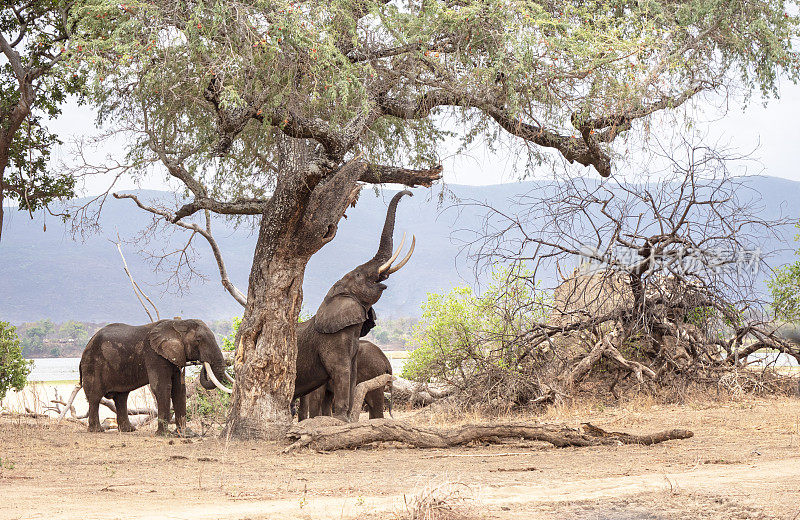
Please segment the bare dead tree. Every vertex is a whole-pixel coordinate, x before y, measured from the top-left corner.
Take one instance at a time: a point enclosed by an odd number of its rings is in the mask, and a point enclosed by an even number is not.
[[[683,157],[665,156],[669,168],[652,176],[629,181],[621,177],[600,182],[579,178],[556,182],[509,201],[508,208],[491,207],[479,202],[466,202],[487,211],[483,226],[466,245],[480,266],[524,263],[530,270],[518,268],[508,270],[509,286],[522,284],[536,297],[519,300],[501,298],[505,306],[510,302],[518,308],[492,310],[516,316],[535,306],[539,318],[523,320],[515,327],[475,335],[472,348],[484,355],[471,358],[469,370],[451,373],[451,383],[475,389],[478,376],[487,378],[487,369],[474,362],[479,358],[487,360],[492,370],[499,370],[488,352],[502,344],[503,351],[516,353],[492,382],[508,387],[512,375],[527,385],[526,401],[546,397],[557,399],[602,367],[613,394],[621,379],[647,385],[684,381],[716,382],[727,371],[746,367],[748,355],[766,347],[800,359],[800,348],[778,332],[768,316],[765,299],[756,286],[759,274],[769,271],[766,237],[780,238],[792,219],[769,215],[746,177],[732,177],[727,165],[735,158],[705,147],[687,146]],[[563,265],[577,266],[569,276],[563,275]],[[548,287],[545,280],[557,280]]]

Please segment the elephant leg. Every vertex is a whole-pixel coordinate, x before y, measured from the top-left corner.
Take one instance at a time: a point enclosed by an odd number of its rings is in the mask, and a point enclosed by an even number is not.
[[[298,422],[306,419],[310,417],[309,414],[309,396],[307,395],[299,398],[299,404],[297,408]]]
[[[129,392],[116,392],[113,397],[116,408],[118,432],[131,432],[136,430],[131,424],[129,420],[127,404]]]
[[[354,389],[357,375],[356,368],[357,337],[346,335],[331,334],[331,343],[327,349],[320,349],[319,354],[323,367],[329,376],[328,385],[333,391],[332,416],[347,422],[352,400],[352,393]]]
[[[348,404],[347,411],[348,417],[353,409],[354,405],[353,401],[355,396],[355,388],[357,384],[357,356],[353,356],[351,363],[350,374]],[[358,422],[359,417],[361,409],[360,410],[361,404],[359,403],[359,408],[355,414],[355,421]]]
[[[384,404],[384,388],[380,388],[368,392],[365,397],[365,402],[368,408],[370,419],[383,418]]]
[[[332,381],[333,393],[333,397],[332,414],[333,416],[346,422],[348,421],[348,414],[352,398],[350,392],[352,386],[350,374],[350,370],[345,370],[335,376]]]
[[[156,400],[158,425],[156,435],[167,435],[170,415],[170,407],[172,380],[170,373],[163,373],[154,370],[149,375],[151,390]]]
[[[333,392],[326,386],[322,395],[320,402],[320,410],[319,414],[326,416],[332,416]]]
[[[88,412],[88,432],[102,432],[103,429],[99,419],[99,410],[100,402],[104,395],[91,392],[85,392],[89,407]]]
[[[173,373],[171,391],[172,402],[175,413],[176,429],[179,434],[184,433],[186,426],[186,396],[185,375],[183,370],[175,370]]]
[[[308,418],[324,415],[322,412],[321,407],[322,398],[324,390],[324,386],[317,389],[304,396],[308,404]]]

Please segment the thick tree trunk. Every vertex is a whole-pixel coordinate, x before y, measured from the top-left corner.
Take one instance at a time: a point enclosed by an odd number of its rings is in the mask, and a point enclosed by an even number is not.
[[[274,440],[282,438],[291,419],[288,404],[294,392],[296,354],[296,326],[302,303],[302,285],[308,257],[298,257],[291,243],[294,229],[291,218],[283,223],[275,215],[265,214],[262,218],[261,230],[255,253],[249,284],[247,305],[239,331],[235,364],[236,379],[232,409],[227,423],[227,434],[239,438],[262,438]]]
[[[289,405],[294,391],[297,349],[296,328],[302,302],[302,290],[305,268],[311,256],[334,237],[338,222],[358,193],[356,183],[364,167],[350,162],[326,175],[312,169],[303,170],[308,164],[302,142],[285,143],[285,170],[263,215],[248,286],[247,304],[236,341],[235,379],[232,408],[228,418],[225,434],[237,438],[282,439],[291,422]]]

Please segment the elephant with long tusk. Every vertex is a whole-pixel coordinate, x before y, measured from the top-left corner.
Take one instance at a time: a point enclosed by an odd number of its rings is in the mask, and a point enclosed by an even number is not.
[[[357,355],[359,347],[359,338],[367,334],[374,325],[376,317],[373,307],[387,287],[383,282],[408,262],[415,248],[415,239],[413,235],[410,249],[402,261],[395,265],[405,243],[405,234],[399,246],[393,253],[393,236],[396,210],[399,200],[406,195],[412,196],[411,191],[405,190],[396,194],[390,201],[377,253],[372,259],[352,270],[334,284],[327,294],[314,317],[298,326],[298,344],[297,367],[294,398],[301,397],[326,384],[330,387],[333,395],[332,415],[346,421],[350,412],[357,376]]]
[[[207,389],[211,389],[216,388],[228,394],[232,394],[233,390],[226,387],[218,380],[214,373],[214,371],[208,362],[203,362],[203,367],[200,374],[199,379],[202,386]],[[223,374],[232,385],[235,384],[235,379],[223,370]],[[208,385],[209,378],[213,386]]]
[[[114,398],[119,431],[133,431],[127,412],[127,400],[129,392],[149,383],[156,400],[158,411],[158,434],[166,435],[171,401],[175,412],[177,433],[183,433],[186,426],[186,389],[182,369],[190,361],[202,361],[200,384],[207,389],[219,388],[227,393],[233,392],[221,383],[220,379],[232,380],[225,371],[226,362],[213,333],[203,321],[191,320],[164,320],[140,326],[134,326],[118,323],[108,325],[100,329],[89,341],[83,353],[79,367],[80,381],[89,403],[89,431],[103,431],[99,419],[99,404],[103,397]]]

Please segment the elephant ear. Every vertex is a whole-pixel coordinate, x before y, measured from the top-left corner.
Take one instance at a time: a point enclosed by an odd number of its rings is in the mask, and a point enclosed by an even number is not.
[[[326,299],[320,306],[314,318],[314,329],[320,333],[335,333],[349,326],[364,322],[367,318],[363,307],[357,299],[348,295],[337,295]]]
[[[367,311],[367,319],[363,322],[361,330],[359,337],[364,337],[369,333],[371,329],[375,327],[377,317],[374,310],[371,306]]]
[[[182,367],[186,365],[186,354],[181,334],[175,329],[170,321],[165,321],[155,325],[147,337],[151,348],[158,354],[177,366]]]

